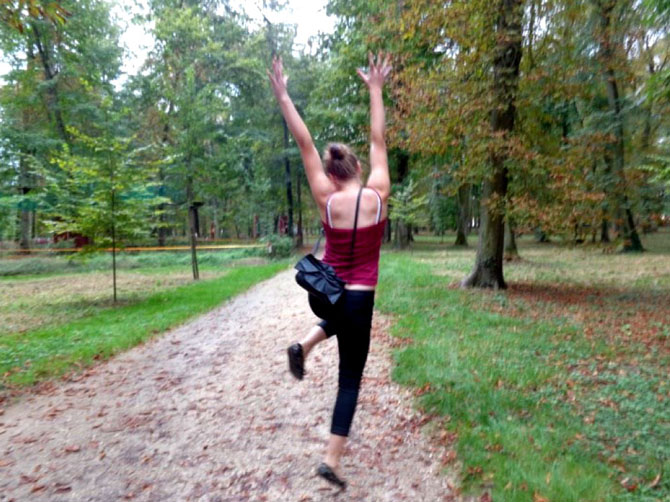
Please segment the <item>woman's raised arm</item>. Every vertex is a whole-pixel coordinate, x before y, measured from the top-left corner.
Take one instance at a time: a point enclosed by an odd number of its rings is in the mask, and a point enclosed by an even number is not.
[[[370,174],[367,185],[377,190],[385,202],[390,194],[390,179],[385,138],[385,115],[382,92],[384,82],[391,70],[390,57],[381,52],[377,55],[376,62],[373,53],[369,53],[369,70],[367,74],[361,70],[357,70],[358,74],[368,87],[370,95],[370,115],[371,123],[370,146]]]
[[[322,210],[325,206],[327,198],[335,189],[334,185],[326,175],[323,169],[320,156],[314,145],[312,138],[307,127],[298,112],[288,94],[286,85],[288,78],[283,72],[283,65],[280,57],[274,57],[272,65],[272,71],[268,73],[274,94],[277,100],[286,123],[299,148],[312,194],[317,203]]]

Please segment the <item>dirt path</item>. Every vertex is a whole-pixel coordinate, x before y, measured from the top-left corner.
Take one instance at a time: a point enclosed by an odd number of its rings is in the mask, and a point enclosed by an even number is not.
[[[255,287],[217,309],[76,377],[77,381],[60,382],[42,394],[26,397],[0,414],[0,501],[195,501],[222,502],[243,501],[300,502],[330,500],[365,501],[436,501],[456,500],[448,488],[448,479],[439,473],[443,450],[430,445],[418,426],[422,419],[411,409],[411,394],[389,381],[390,362],[384,320],[376,316],[370,355],[343,469],[351,486],[342,494],[314,475],[327,438],[337,382],[337,348],[334,339],[323,343],[309,356],[306,379],[299,383],[288,374],[285,348],[316,321],[289,270]]]

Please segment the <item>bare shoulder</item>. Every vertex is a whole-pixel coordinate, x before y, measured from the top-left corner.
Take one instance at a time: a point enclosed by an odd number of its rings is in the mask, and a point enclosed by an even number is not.
[[[382,184],[374,183],[374,180],[369,180],[365,187],[367,190],[363,191],[369,199],[376,202],[378,198],[381,199],[382,203],[386,202],[390,194],[390,188],[386,184]]]

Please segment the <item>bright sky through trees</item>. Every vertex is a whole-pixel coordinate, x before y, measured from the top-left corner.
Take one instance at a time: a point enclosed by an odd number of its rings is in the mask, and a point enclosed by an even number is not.
[[[237,8],[241,8],[258,24],[264,23],[263,14],[273,23],[295,24],[297,29],[296,42],[297,49],[301,49],[306,46],[310,38],[319,34],[332,32],[335,20],[334,16],[327,16],[325,10],[326,0],[289,0],[287,8],[279,13],[262,8],[262,2],[258,1],[232,0],[232,5]],[[126,74],[120,80],[124,82],[126,75],[136,74],[143,62],[147,52],[151,49],[153,42],[148,31],[150,27],[131,22],[133,15],[146,11],[146,0],[121,0],[114,3],[113,14],[118,17],[119,22],[123,29],[121,42],[127,50],[122,71]]]
[[[264,22],[261,13],[274,23],[295,24],[297,29],[296,44],[300,50],[307,45],[309,38],[315,36],[319,33],[331,33],[336,19],[332,16],[327,16],[325,10],[326,0],[289,0],[287,8],[279,13],[271,12],[267,9],[262,9],[262,1],[232,0],[232,5],[243,9],[258,24]],[[129,74],[133,75],[137,73],[153,43],[149,30],[151,26],[143,26],[132,21],[133,16],[144,13],[147,9],[145,0],[119,0],[113,3],[112,11],[122,29],[121,43],[126,49],[122,70],[124,74],[116,84],[121,86]],[[4,60],[4,55],[0,55],[0,78],[10,70],[10,65]]]

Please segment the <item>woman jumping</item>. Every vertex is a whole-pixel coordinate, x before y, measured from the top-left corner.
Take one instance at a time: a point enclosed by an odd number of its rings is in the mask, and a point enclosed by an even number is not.
[[[358,69],[358,74],[369,89],[371,124],[370,153],[370,172],[367,183],[363,184],[361,165],[352,150],[344,144],[332,143],[328,145],[323,157],[324,167],[307,128],[288,94],[281,58],[274,58],[269,76],[273,90],[287,124],[300,150],[310,189],[319,209],[326,237],[326,245],[323,261],[333,266],[338,276],[346,282],[345,291],[335,305],[321,302],[317,297],[309,294],[309,302],[314,313],[323,320],[311,329],[305,339],[288,347],[289,369],[296,378],[302,379],[304,374],[304,361],[315,345],[333,335],[337,337],[339,356],[338,391],[331,424],[331,432],[324,460],[317,469],[318,475],[343,489],[346,485],[340,472],[340,461],[355,411],[361,379],[368,354],[380,249],[386,223],[387,201],[390,194],[390,180],[385,139],[385,115],[382,96],[384,82],[391,69],[389,57],[379,53],[376,59],[370,53],[368,74]],[[351,247],[355,217],[357,226],[353,253]]]

